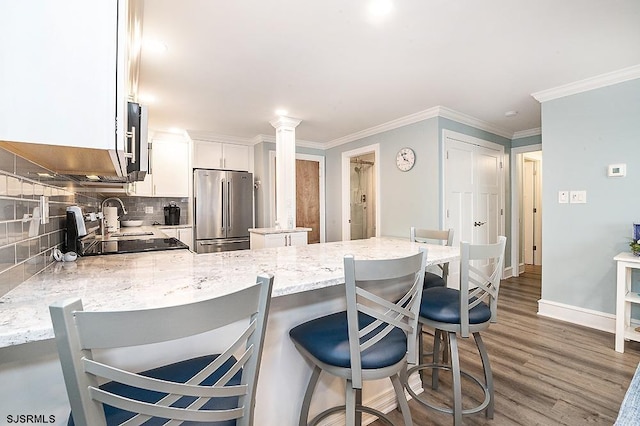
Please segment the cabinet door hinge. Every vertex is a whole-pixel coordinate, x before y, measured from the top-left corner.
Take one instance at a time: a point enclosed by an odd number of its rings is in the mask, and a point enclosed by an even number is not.
[[[504,213],[502,207],[500,210],[500,215],[502,216]]]
[[[534,252],[536,249],[537,251],[537,248],[535,244],[533,247]]]
[[[533,213],[537,213],[537,208],[534,207],[533,209]]]

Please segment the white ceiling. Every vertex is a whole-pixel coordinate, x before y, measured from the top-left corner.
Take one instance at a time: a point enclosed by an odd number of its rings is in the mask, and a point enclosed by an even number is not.
[[[375,23],[368,14],[368,0],[144,0],[143,39],[161,39],[169,48],[161,55],[142,48],[139,92],[157,98],[150,106],[150,126],[161,131],[171,127],[243,138],[276,134],[270,123],[279,107],[288,110],[288,115],[302,120],[295,133],[298,139],[325,144],[348,135],[440,105],[494,125],[508,134],[540,127],[540,105],[530,94],[594,76],[640,64],[640,0],[395,0],[391,14]],[[505,111],[519,111],[515,117],[505,117]]]

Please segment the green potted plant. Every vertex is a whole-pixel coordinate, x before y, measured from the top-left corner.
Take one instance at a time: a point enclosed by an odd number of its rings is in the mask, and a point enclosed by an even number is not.
[[[640,256],[640,240],[632,239],[629,244],[632,253],[637,256]]]

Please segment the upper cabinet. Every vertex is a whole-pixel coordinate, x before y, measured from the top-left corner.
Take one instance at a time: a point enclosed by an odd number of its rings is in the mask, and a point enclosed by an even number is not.
[[[131,195],[158,197],[187,197],[189,192],[190,167],[189,148],[189,142],[181,137],[168,134],[163,134],[159,136],[154,136],[150,145],[149,156],[149,171],[143,181],[134,183],[129,189]]]
[[[23,142],[118,151],[123,155],[127,93],[131,83],[128,46],[129,4],[127,0],[89,2],[82,0],[49,1],[45,0],[0,1],[0,61],[3,65],[0,77],[0,141]]]
[[[193,140],[193,168],[221,169],[239,171],[249,171],[250,159],[250,151],[248,145],[231,144],[197,140]]]

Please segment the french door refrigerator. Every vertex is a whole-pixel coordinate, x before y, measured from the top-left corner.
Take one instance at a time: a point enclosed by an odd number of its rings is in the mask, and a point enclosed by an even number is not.
[[[203,169],[194,169],[194,228],[197,253],[206,253],[246,249],[250,248],[249,228],[253,228],[253,178],[251,173],[231,171]]]

